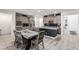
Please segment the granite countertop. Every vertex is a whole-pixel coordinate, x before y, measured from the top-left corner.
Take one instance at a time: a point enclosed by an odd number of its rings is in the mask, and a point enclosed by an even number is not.
[[[42,26],[44,27],[40,27],[38,28],[50,29],[55,29],[55,30],[59,29],[59,27],[55,27],[47,26]]]

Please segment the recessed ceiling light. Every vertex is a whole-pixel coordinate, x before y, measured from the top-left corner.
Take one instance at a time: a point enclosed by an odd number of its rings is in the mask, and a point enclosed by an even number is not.
[[[40,13],[42,11],[40,10],[36,11]]]

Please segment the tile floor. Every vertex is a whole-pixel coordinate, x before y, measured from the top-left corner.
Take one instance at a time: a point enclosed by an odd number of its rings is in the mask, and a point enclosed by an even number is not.
[[[14,42],[14,35],[4,35],[4,36],[0,36],[0,50],[17,50],[17,48],[13,45],[14,44],[13,42]],[[44,37],[45,50],[49,50],[49,49],[52,49],[54,45],[58,44],[56,42],[60,40],[57,40],[57,38],[50,38],[46,36]],[[40,48],[41,50],[44,50],[44,49],[42,49],[41,45]],[[59,38],[59,39],[61,39]],[[56,40],[55,39],[56,39]]]
[[[62,36],[61,38],[59,34],[59,36],[55,38],[48,37],[46,36],[45,35],[44,40],[45,49],[42,49],[40,45],[40,50],[78,50],[79,48],[79,36],[77,35],[78,36],[70,35],[62,35]],[[13,45],[14,39],[14,35],[3,35],[5,36],[0,36],[0,50],[17,50],[15,46]]]

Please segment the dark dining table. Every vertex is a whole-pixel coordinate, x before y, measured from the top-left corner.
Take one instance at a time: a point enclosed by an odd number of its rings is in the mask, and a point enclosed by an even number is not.
[[[31,44],[31,40],[35,38],[39,33],[35,31],[32,31],[28,29],[24,30],[21,31],[21,32],[23,39],[24,44],[26,44],[26,46],[25,50],[31,49],[30,48]]]

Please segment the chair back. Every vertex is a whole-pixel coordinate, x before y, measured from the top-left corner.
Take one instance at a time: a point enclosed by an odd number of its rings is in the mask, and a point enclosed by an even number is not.
[[[18,42],[22,42],[22,38],[21,33],[22,32],[14,30],[15,40],[20,41]]]
[[[39,49],[39,45],[38,44],[42,43],[43,44],[43,48],[44,48],[44,44],[43,40],[45,33],[45,31],[40,31],[38,37],[37,35],[36,46],[37,46],[36,49]]]
[[[31,41],[31,46],[32,48],[33,44],[35,44],[35,48],[38,49],[39,49],[39,45],[42,41],[42,44],[44,49],[44,44],[43,40],[45,33],[45,31],[39,31],[39,35],[35,36],[36,37],[33,39],[36,39]]]
[[[39,40],[42,40],[44,38],[45,32],[46,31],[40,31],[39,34]]]

